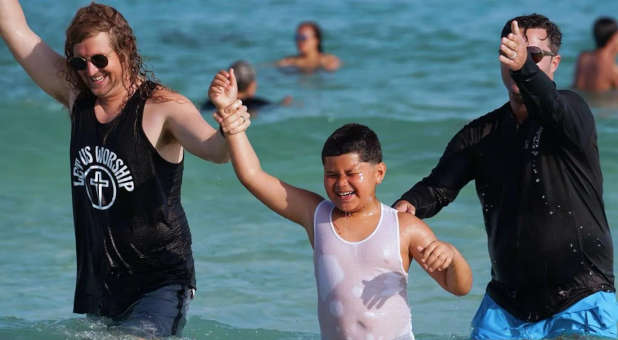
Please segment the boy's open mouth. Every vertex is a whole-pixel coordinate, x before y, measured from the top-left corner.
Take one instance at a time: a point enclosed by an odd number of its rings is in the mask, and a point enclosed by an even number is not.
[[[336,195],[341,198],[345,199],[351,197],[354,193],[354,191],[347,191],[343,192],[337,192]]]

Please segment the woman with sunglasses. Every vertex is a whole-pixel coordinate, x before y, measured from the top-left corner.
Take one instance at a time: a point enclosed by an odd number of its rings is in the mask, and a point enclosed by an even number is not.
[[[277,65],[282,68],[294,68],[306,73],[309,73],[321,69],[328,71],[335,71],[340,67],[341,63],[339,59],[335,55],[324,53],[322,46],[322,35],[319,27],[316,22],[307,21],[299,24],[296,33],[295,38],[298,54],[294,56],[289,56],[278,61]]]
[[[73,312],[112,318],[114,327],[145,337],[177,335],[181,333],[189,304],[195,290],[195,279],[189,227],[180,200],[184,149],[206,160],[218,163],[229,161],[228,151],[222,134],[205,122],[190,100],[152,80],[142,64],[132,29],[120,13],[111,7],[93,3],[77,11],[67,31],[64,56],[57,54],[29,28],[18,0],[0,0],[0,34],[16,59],[35,82],[47,93],[68,108],[71,124],[70,163],[77,262],[77,279]],[[229,134],[242,131],[249,126],[249,114],[243,109],[231,119],[236,121]]]

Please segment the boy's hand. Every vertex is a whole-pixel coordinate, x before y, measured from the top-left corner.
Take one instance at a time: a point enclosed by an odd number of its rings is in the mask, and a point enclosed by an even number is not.
[[[432,272],[436,270],[440,271],[445,270],[451,265],[455,253],[451,244],[437,240],[435,240],[424,247],[418,246],[417,249],[422,256],[419,262],[427,271]]]
[[[226,108],[217,110],[213,115],[214,119],[218,122],[225,136],[239,133],[244,131],[251,125],[250,115],[247,111],[247,107],[243,105],[240,100],[236,100]]]
[[[209,88],[208,95],[211,101],[218,110],[230,106],[237,98],[238,89],[234,71],[231,67],[228,71],[222,70],[217,73],[213,79]]]

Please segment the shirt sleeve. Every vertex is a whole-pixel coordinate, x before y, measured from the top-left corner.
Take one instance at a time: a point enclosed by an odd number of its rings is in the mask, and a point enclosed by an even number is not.
[[[430,175],[424,178],[401,196],[400,200],[406,200],[416,207],[416,216],[420,218],[427,218],[433,216],[455,199],[459,192],[473,177],[474,172],[473,168],[474,164],[471,148],[469,126],[466,126],[452,138],[436,167],[431,171]]]
[[[521,70],[510,72],[520,90],[530,118],[537,120],[546,128],[553,130],[563,137],[565,141],[581,149],[585,149],[594,133],[594,119],[587,104],[580,96],[571,91],[558,91],[555,84],[536,64],[529,55]]]

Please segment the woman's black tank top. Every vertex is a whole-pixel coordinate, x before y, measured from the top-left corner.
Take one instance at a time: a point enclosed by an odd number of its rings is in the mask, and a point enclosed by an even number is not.
[[[94,113],[95,96],[87,90],[78,96],[73,106],[70,152],[70,164],[77,261],[77,280],[74,304],[74,312],[116,317],[144,294],[165,285],[177,283],[195,287],[195,281],[190,232],[180,197],[183,163],[173,164],[163,159],[149,141],[142,128],[142,120],[145,101],[138,91],[128,100],[121,114],[107,124],[98,123]],[[158,86],[152,82],[145,82],[140,86]]]

